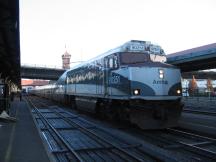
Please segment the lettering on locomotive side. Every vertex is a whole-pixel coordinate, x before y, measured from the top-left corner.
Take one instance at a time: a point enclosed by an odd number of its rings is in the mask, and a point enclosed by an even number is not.
[[[166,80],[155,80],[154,79],[153,84],[168,84],[168,81]]]
[[[119,84],[120,82],[120,76],[111,76],[113,77],[109,77],[109,84]]]

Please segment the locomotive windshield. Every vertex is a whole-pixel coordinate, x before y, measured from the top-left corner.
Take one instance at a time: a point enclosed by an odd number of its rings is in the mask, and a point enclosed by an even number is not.
[[[166,61],[166,57],[162,55],[151,54],[137,53],[121,53],[120,55],[120,59],[121,65],[132,64],[140,63],[149,62],[149,61],[152,62],[164,62]]]
[[[122,53],[121,52],[120,57],[121,64],[128,64],[141,63],[145,62],[150,61],[150,56],[146,54],[140,53]]]

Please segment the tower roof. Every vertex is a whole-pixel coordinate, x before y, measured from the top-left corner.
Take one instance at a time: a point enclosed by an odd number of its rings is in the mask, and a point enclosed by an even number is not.
[[[64,54],[63,53],[62,57],[68,56],[66,57],[70,56],[69,57],[72,55],[67,52],[67,49]]]

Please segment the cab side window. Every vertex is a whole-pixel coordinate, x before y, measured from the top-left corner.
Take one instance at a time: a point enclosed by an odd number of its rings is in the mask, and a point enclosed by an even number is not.
[[[116,56],[112,57],[115,59],[113,59],[114,63],[114,68],[117,69],[118,67],[118,57]]]
[[[116,55],[112,55],[108,57],[108,68],[111,69],[117,69],[118,67],[118,56]]]
[[[104,61],[104,65],[105,63],[104,67],[107,68],[108,68],[108,58],[105,58]]]
[[[111,56],[109,59],[109,68],[112,69],[113,69],[113,58]]]

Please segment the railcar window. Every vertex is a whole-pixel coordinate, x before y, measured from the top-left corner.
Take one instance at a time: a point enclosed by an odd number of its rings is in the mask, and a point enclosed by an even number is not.
[[[99,62],[100,66],[99,64],[100,68],[103,68],[103,59],[100,59]]]
[[[113,58],[109,58],[109,68],[113,68]]]
[[[69,84],[70,82],[70,80],[69,75],[66,79],[66,84]]]
[[[114,68],[118,68],[118,57],[116,56],[114,56]]]
[[[149,54],[137,53],[121,53],[120,58],[121,64],[130,64],[141,63],[145,62],[150,61],[150,59]]]
[[[108,60],[109,59],[105,58],[105,68],[108,68]]]
[[[102,67],[101,60],[97,60],[96,63],[95,67],[97,68],[95,69],[100,69]]]

